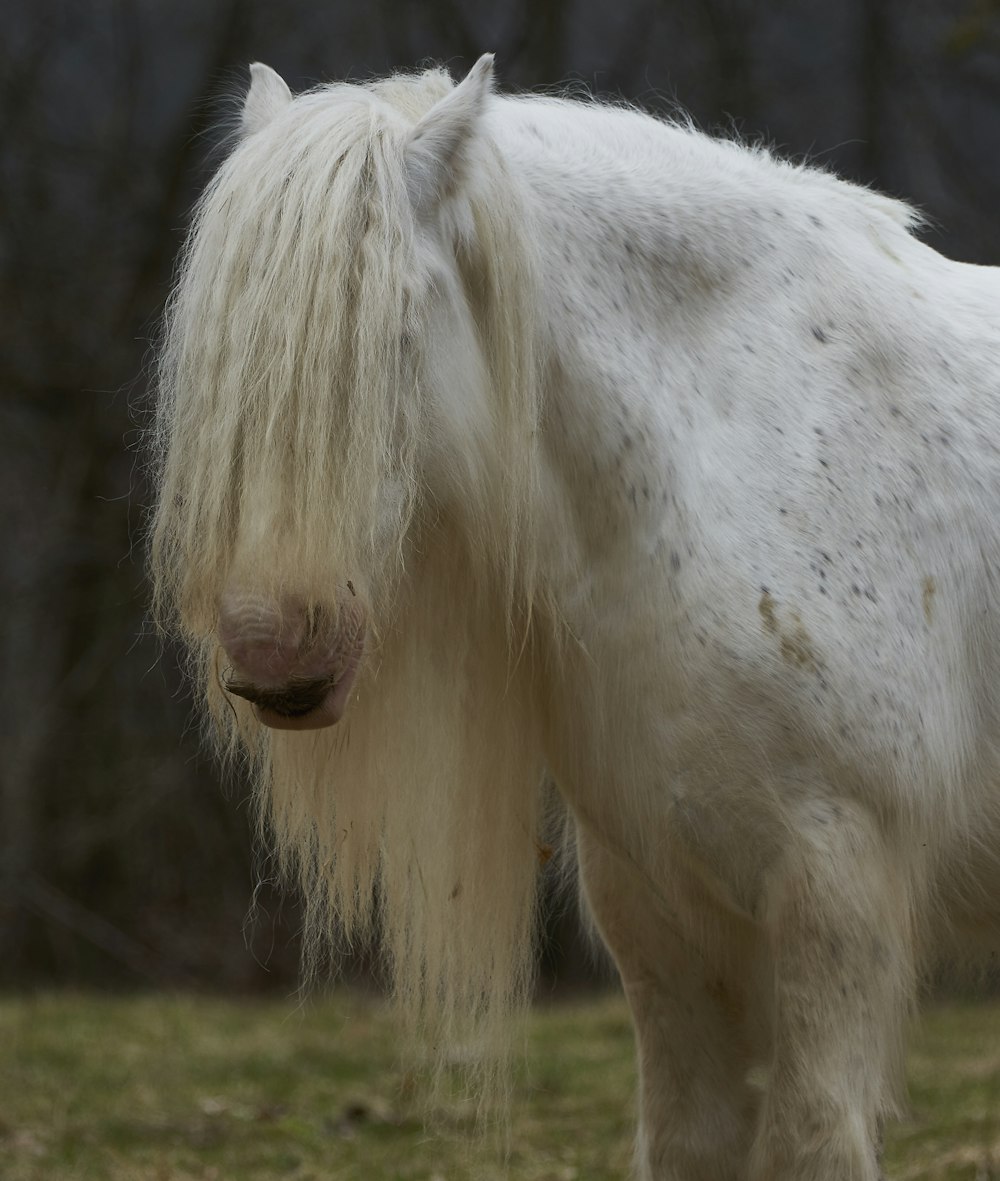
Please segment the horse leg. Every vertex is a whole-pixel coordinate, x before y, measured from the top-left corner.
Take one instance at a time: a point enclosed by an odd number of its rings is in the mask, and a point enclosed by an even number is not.
[[[793,836],[778,862],[769,872],[761,910],[770,958],[771,1061],[751,1157],[751,1181],[877,1181],[882,1120],[893,1110],[893,1094],[901,1069],[903,1027],[913,984],[912,950],[909,935],[910,896],[906,877],[888,850],[876,819],[853,803],[813,798],[796,806]]]
[[[745,921],[705,908],[711,904],[694,890],[679,886],[666,904],[634,868],[579,833],[580,870],[585,899],[616,962],[631,1010],[637,1043],[640,1078],[637,1172],[641,1181],[743,1181],[758,1097],[745,1082],[751,1058],[745,1035],[744,1013],[752,961],[752,945]]]

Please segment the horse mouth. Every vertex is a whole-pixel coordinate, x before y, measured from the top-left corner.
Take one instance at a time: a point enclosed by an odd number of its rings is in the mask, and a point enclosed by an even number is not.
[[[342,668],[332,675],[313,678],[291,677],[282,686],[264,687],[231,675],[222,679],[225,691],[253,703],[256,720],[272,729],[298,730],[317,729],[336,724],[343,716],[360,665],[360,647],[349,655]]]
[[[262,709],[286,718],[296,718],[305,716],[320,706],[330,690],[338,683],[331,678],[306,679],[292,678],[288,685],[280,689],[260,689],[251,683],[232,680],[225,681],[225,688],[229,693],[244,698]]]

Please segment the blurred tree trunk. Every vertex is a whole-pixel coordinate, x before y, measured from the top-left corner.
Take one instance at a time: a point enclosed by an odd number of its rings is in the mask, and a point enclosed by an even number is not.
[[[23,895],[26,883],[37,868],[42,809],[45,792],[39,773],[47,749],[57,733],[60,685],[66,644],[64,604],[54,592],[60,548],[66,541],[66,514],[76,502],[85,452],[74,452],[68,459],[60,481],[52,483],[38,501],[38,513],[20,535],[1,539],[5,553],[18,553],[17,567],[7,566],[3,599],[13,626],[4,629],[0,658],[0,715],[6,737],[0,773],[0,970],[15,979],[24,966],[28,924]],[[18,499],[31,493],[25,479]]]
[[[887,92],[893,81],[893,48],[886,0],[867,0],[861,9],[863,21],[860,62],[861,114],[861,167],[864,175],[873,182],[880,176],[885,160],[883,138],[884,118]]]

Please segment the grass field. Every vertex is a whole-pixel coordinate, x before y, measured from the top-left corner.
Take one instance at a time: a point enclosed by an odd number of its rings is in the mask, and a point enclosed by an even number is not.
[[[473,1107],[457,1100],[439,1104],[429,1133],[413,1096],[413,1080],[402,1072],[391,1026],[377,1003],[355,995],[342,994],[300,1009],[290,1002],[230,1002],[204,998],[152,996],[126,999],[67,995],[0,998],[0,1178],[4,1181],[246,1181],[281,1178],[303,1181],[394,1179],[408,1181],[600,1181],[627,1177],[635,1084],[630,1031],[624,1005],[617,998],[539,1009],[533,1016],[515,1091],[511,1156],[503,1167],[490,1143],[471,1141]],[[910,1057],[911,1118],[891,1131],[887,1154],[889,1178],[1000,1181],[1000,1005],[938,1007],[926,1016]]]

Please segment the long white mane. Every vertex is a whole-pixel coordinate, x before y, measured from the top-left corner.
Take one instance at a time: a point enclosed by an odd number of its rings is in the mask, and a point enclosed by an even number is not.
[[[338,940],[382,939],[397,997],[439,1046],[473,1035],[487,1055],[507,1013],[522,1000],[531,976],[542,767],[527,674],[532,655],[525,645],[533,586],[530,514],[534,497],[539,388],[532,345],[537,296],[517,190],[497,155],[480,149],[471,164],[462,224],[455,227],[460,271],[488,373],[501,483],[492,489],[470,489],[461,531],[450,506],[429,500],[420,463],[431,430],[421,368],[421,300],[427,283],[408,194],[402,147],[417,118],[452,89],[447,75],[434,71],[362,87],[330,86],[301,97],[237,145],[199,203],[170,304],[161,366],[157,436],[160,496],[151,544],[157,616],[187,642],[222,752],[244,752],[257,784],[262,820],[285,868],[299,879],[306,905],[306,966],[315,966]],[[213,636],[221,594],[234,574],[257,587],[320,604],[345,578],[368,605],[372,641],[345,726],[301,736],[267,731],[220,689],[224,657]]]
[[[170,307],[160,369],[158,438],[161,502],[152,540],[158,606],[167,621],[174,611],[199,633],[212,626],[220,594],[235,562],[268,585],[292,568],[315,587],[349,567],[370,570],[393,551],[401,555],[422,478],[415,466],[428,425],[419,375],[407,351],[419,340],[421,263],[416,250],[402,149],[405,132],[451,85],[445,74],[433,71],[418,77],[399,77],[365,88],[331,85],[299,98],[283,117],[247,138],[222,166],[198,205]],[[478,161],[483,201],[470,194],[473,223],[463,235],[460,257],[492,370],[498,420],[517,445],[505,458],[511,472],[501,510],[483,516],[481,543],[513,561],[521,514],[531,502],[531,434],[537,420],[537,385],[531,352],[534,288],[514,190],[496,156]]]

